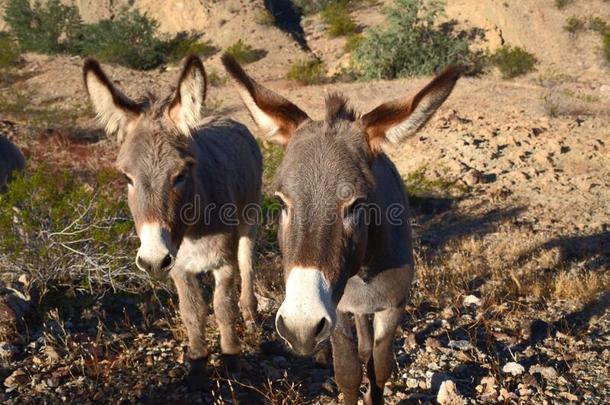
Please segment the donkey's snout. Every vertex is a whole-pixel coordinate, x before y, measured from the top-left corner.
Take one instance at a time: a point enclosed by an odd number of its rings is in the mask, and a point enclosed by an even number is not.
[[[324,317],[320,319],[294,319],[286,318],[279,312],[276,318],[276,328],[279,334],[296,353],[303,355],[308,355],[314,352],[316,346],[327,339],[330,335],[332,327],[332,322],[330,317]]]
[[[172,268],[175,261],[174,256],[168,253],[161,261],[156,261],[147,259],[138,254],[136,258],[136,264],[138,268],[144,271],[151,272],[157,271],[159,270],[164,271],[168,271]]]

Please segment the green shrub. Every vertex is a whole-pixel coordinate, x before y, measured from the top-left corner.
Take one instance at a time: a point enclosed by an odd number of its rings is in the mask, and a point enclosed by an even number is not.
[[[229,47],[227,48],[226,52],[232,55],[239,62],[244,64],[251,63],[255,62],[263,58],[262,52],[253,48],[248,44],[245,43],[240,39]]]
[[[58,0],[50,0],[42,4],[38,2],[31,6],[29,0],[8,0],[5,11],[5,20],[9,27],[11,32],[17,39],[23,51],[29,51],[50,54],[64,52],[74,37],[78,35],[82,22],[77,7],[64,5]]]
[[[610,62],[610,29],[607,29],[602,35],[602,51],[603,55],[607,62]]]
[[[6,10],[6,20],[10,28],[10,33],[17,39],[22,50],[51,54],[64,53],[95,57],[103,62],[116,63],[136,69],[152,69],[164,63],[181,59],[189,54],[197,54],[204,57],[210,56],[218,50],[207,41],[200,41],[201,35],[182,32],[171,38],[161,38],[158,33],[158,22],[137,10],[123,11],[114,19],[102,20],[92,24],[83,24],[76,6],[68,6],[61,4],[59,0],[50,0],[43,5],[36,2],[32,8],[28,0],[9,0]]]
[[[133,269],[133,255],[136,247],[129,213],[124,199],[108,184],[120,178],[116,172],[102,172],[93,186],[85,184],[66,171],[62,173],[45,166],[40,166],[31,173],[23,173],[15,177],[5,194],[0,195],[0,257],[7,266],[27,273],[42,287],[53,285],[67,285],[92,291],[101,286],[124,290],[128,290],[136,285],[139,278],[147,278]]]
[[[537,63],[536,57],[522,48],[505,45],[496,51],[491,57],[491,62],[499,69],[502,74],[503,78],[511,78],[525,74],[534,70]]]
[[[302,14],[307,15],[316,13],[320,11],[328,4],[332,2],[332,0],[293,0],[292,2],[299,10]]]
[[[104,62],[121,64],[136,69],[151,69],[165,62],[170,54],[169,43],[156,36],[159,23],[136,10],[123,12],[113,20],[102,20],[96,23],[83,26],[78,39],[70,50],[75,53],[94,57]],[[177,48],[177,42],[172,45]]]
[[[357,33],[348,36],[346,42],[344,46],[344,51],[348,53],[350,53],[356,49],[361,43],[364,38],[364,37],[361,33]]]
[[[321,83],[324,79],[325,69],[324,63],[320,60],[316,59],[310,59],[308,60],[304,60],[298,61],[291,66],[286,77],[289,80],[297,81],[303,84],[309,85]]]
[[[348,12],[347,5],[345,2],[333,2],[324,7],[321,13],[322,19],[328,26],[328,31],[330,35],[334,37],[348,35],[355,33],[357,29],[357,26],[351,18]]]
[[[14,40],[8,33],[4,32],[0,32],[0,68],[12,66],[18,64],[20,60],[20,50],[18,44]]]
[[[269,10],[265,9],[263,9],[256,13],[255,18],[255,22],[260,25],[267,26],[273,26],[275,23],[275,17]]]
[[[564,25],[564,29],[570,33],[572,34],[576,34],[576,33],[585,29],[585,20],[579,17],[575,16],[571,16],[566,20],[566,24]]]
[[[597,32],[602,35],[603,35],[606,30],[610,29],[610,27],[606,21],[599,17],[590,17],[588,21],[588,29]]]
[[[352,53],[352,61],[360,77],[366,79],[389,79],[416,75],[431,74],[450,63],[458,63],[472,66],[480,56],[469,51],[469,41],[464,36],[453,32],[454,23],[438,27],[434,25],[443,14],[445,2],[437,0],[394,0],[393,5],[385,11],[387,23],[385,29],[375,28],[368,30],[362,40]]]
[[[554,3],[556,8],[560,9],[560,10],[564,8],[573,2],[573,0],[555,0]]]
[[[184,32],[180,32],[173,38],[169,40],[165,46],[167,50],[167,59],[170,61],[179,61],[190,55],[197,55],[205,59],[217,53],[219,49],[212,45],[210,41],[201,41],[201,34],[190,33]]]
[[[227,78],[226,77],[219,74],[218,71],[214,70],[208,70],[207,74],[207,78],[209,85],[216,87],[223,85],[227,82]]]

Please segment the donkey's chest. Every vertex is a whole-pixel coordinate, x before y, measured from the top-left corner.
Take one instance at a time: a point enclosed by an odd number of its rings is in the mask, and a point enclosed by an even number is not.
[[[176,262],[176,267],[188,272],[197,273],[207,272],[215,270],[229,263],[228,257],[229,253],[227,247],[229,244],[226,235],[219,235],[215,236],[208,236],[194,240],[186,238],[183,241],[178,252]]]

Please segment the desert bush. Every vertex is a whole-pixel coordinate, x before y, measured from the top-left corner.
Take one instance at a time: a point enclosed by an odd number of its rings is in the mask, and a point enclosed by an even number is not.
[[[566,24],[564,25],[564,29],[570,33],[575,34],[585,29],[586,24],[585,20],[577,16],[571,16],[566,20]]]
[[[603,35],[603,34],[606,30],[610,29],[610,27],[606,21],[599,17],[595,17],[591,16],[588,20],[587,28],[591,30],[599,33]]]
[[[293,4],[298,8],[301,13],[307,15],[316,13],[320,11],[327,5],[333,1],[331,0],[293,0]]]
[[[158,22],[152,19],[136,10],[122,12],[115,20],[102,20],[96,23],[82,26],[78,40],[74,41],[70,50],[73,53],[91,56],[105,62],[121,64],[136,69],[151,69],[165,62],[169,43],[162,40],[157,36]],[[176,42],[173,47],[178,47]]]
[[[262,55],[261,51],[255,49],[250,45],[244,42],[241,39],[236,42],[226,49],[226,52],[233,56],[239,62],[244,64],[251,63],[255,62],[261,59],[263,55]]]
[[[361,43],[364,37],[363,35],[359,33],[354,33],[356,34],[349,35],[344,46],[344,50],[345,52],[350,53],[356,49]]]
[[[49,54],[65,52],[71,41],[78,33],[82,25],[80,15],[76,6],[63,5],[59,0],[49,0],[43,4],[38,2],[31,6],[29,0],[8,0],[5,11],[5,20],[9,27],[12,34],[17,38],[22,50]]]
[[[394,0],[393,5],[385,10],[387,29],[374,28],[365,32],[364,38],[352,53],[352,60],[361,77],[365,79],[386,79],[434,73],[440,68],[452,63],[471,65],[479,56],[469,51],[469,42],[465,36],[453,32],[454,24],[436,25],[439,18],[444,14],[445,2],[436,0]]]
[[[490,58],[492,64],[496,66],[500,71],[503,77],[507,79],[525,74],[534,70],[537,63],[536,57],[519,46],[513,47],[506,45],[496,51]]]
[[[606,29],[606,30],[602,35],[602,52],[604,57],[607,62],[610,62],[610,29]]]
[[[170,39],[165,46],[167,50],[166,54],[169,61],[179,61],[190,55],[197,55],[205,59],[213,55],[220,50],[212,44],[210,40],[201,40],[202,35],[197,33],[180,32]]]
[[[275,23],[275,17],[269,10],[265,9],[258,11],[255,16],[255,22],[260,25],[267,26],[273,26]]]
[[[0,68],[12,66],[17,64],[20,60],[20,50],[18,44],[14,40],[8,33],[4,32],[0,32]]]
[[[325,67],[323,62],[317,59],[311,59],[307,60],[296,61],[290,68],[286,77],[289,80],[294,80],[306,85],[317,84],[323,81],[325,72]]]
[[[83,24],[77,6],[68,6],[61,4],[59,0],[50,0],[43,5],[36,2],[32,8],[28,0],[9,0],[6,10],[6,20],[10,28],[10,32],[17,40],[22,50],[51,54],[66,53],[94,57],[104,62],[121,64],[136,69],[152,69],[166,62],[179,60],[191,53],[206,57],[218,51],[207,41],[201,41],[201,34],[179,33],[173,37],[162,38],[158,32],[158,22],[137,10],[123,11],[114,19],[102,20],[92,24]]]
[[[48,167],[41,166],[32,172],[18,175],[5,194],[0,195],[0,257],[4,270],[28,273],[42,290],[51,286],[65,286],[92,291],[111,287],[116,290],[126,291],[141,287],[148,278],[144,273],[138,272],[132,264],[135,247],[130,218],[125,201],[107,183],[117,181],[119,176],[114,172],[102,172],[94,186],[85,184],[67,172],[58,172]]]
[[[322,19],[328,26],[328,31],[331,36],[335,37],[349,35],[355,33],[357,29],[356,25],[349,14],[347,6],[347,2],[332,2],[324,7],[321,13]]]
[[[561,10],[562,9],[563,9],[567,6],[573,2],[573,0],[554,0],[555,7]]]

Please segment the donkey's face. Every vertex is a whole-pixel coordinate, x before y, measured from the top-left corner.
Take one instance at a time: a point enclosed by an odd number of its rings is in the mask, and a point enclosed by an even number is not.
[[[185,204],[192,202],[194,185],[193,172],[197,157],[191,147],[191,131],[201,119],[201,108],[205,99],[206,77],[202,63],[197,57],[191,57],[187,61],[180,77],[175,94],[160,103],[149,100],[137,103],[128,98],[113,85],[95,61],[89,59],[84,65],[84,77],[87,90],[100,120],[109,134],[117,133],[121,145],[117,160],[117,167],[127,179],[128,201],[141,244],[136,257],[136,264],[140,269],[152,272],[167,271],[173,266],[177,250],[183,238],[186,226],[180,215]]]
[[[279,240],[283,255],[286,295],[276,317],[276,327],[279,333],[298,354],[311,354],[318,344],[328,338],[335,324],[337,306],[342,296],[347,280],[358,272],[364,260],[368,236],[367,213],[375,202],[374,189],[375,185],[371,165],[384,141],[396,143],[417,132],[450,94],[459,76],[459,69],[453,67],[446,70],[412,98],[401,99],[383,104],[362,117],[356,117],[340,96],[330,96],[327,100],[327,113],[324,121],[313,121],[298,107],[250,79],[233,58],[225,55],[222,62],[236,81],[242,98],[256,122],[270,134],[270,139],[286,146],[284,158],[275,178],[276,193],[283,207],[280,223]]]

